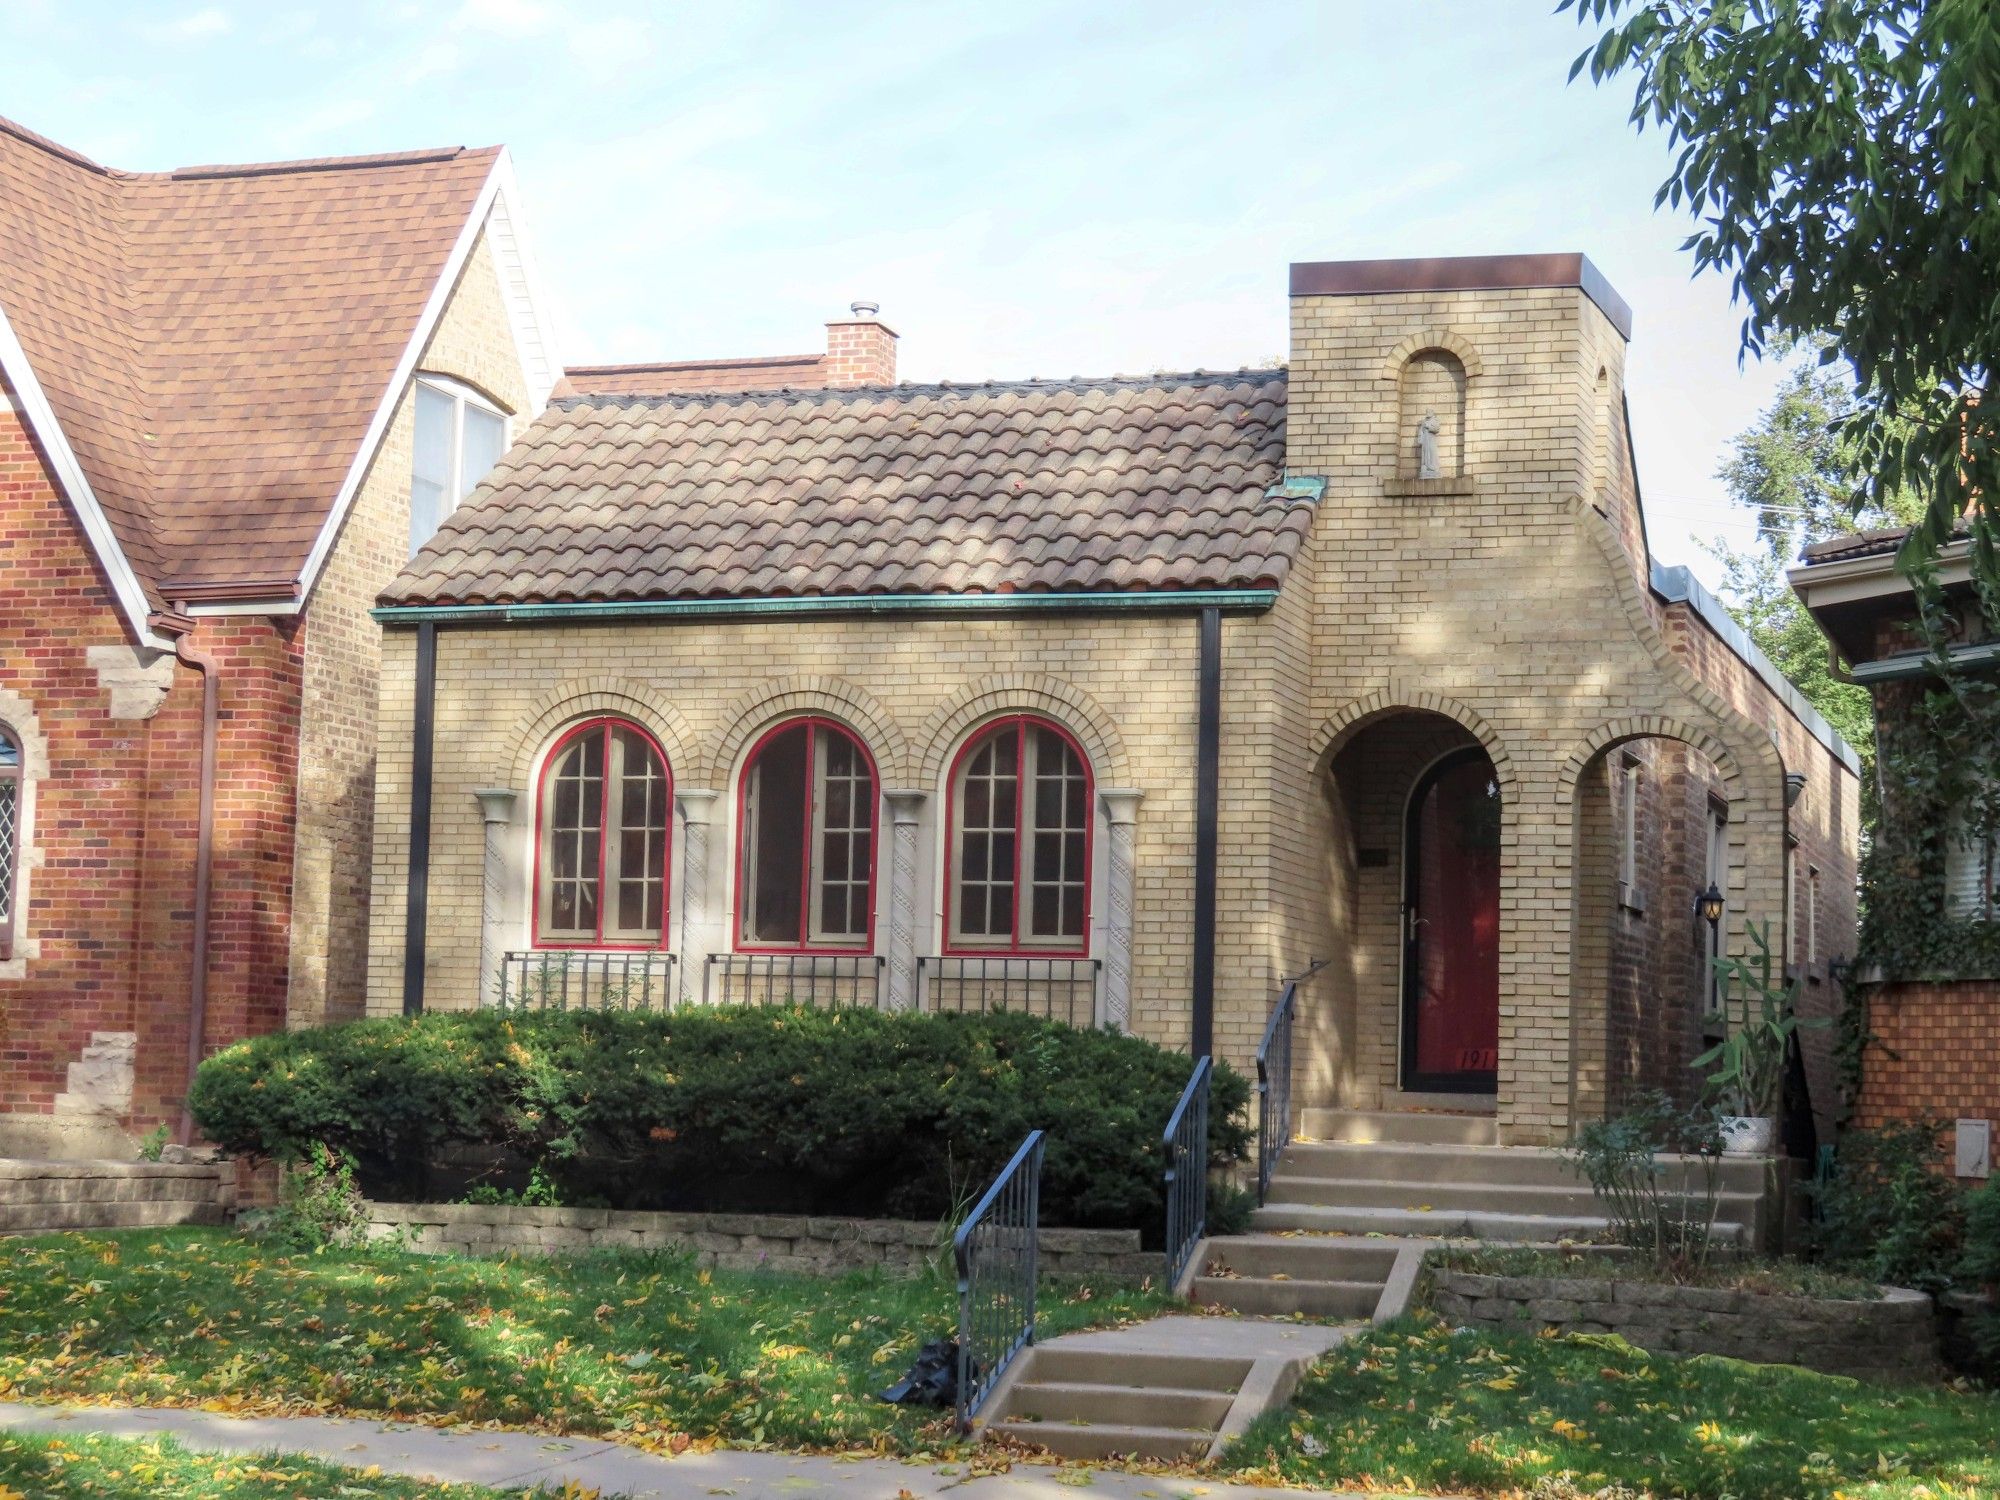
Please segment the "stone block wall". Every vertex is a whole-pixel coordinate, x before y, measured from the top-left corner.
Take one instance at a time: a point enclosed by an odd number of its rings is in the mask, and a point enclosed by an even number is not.
[[[0,1160],[0,1234],[30,1234],[69,1230],[95,1230],[224,1224],[235,1205],[236,1174],[233,1164],[178,1164],[141,1162]]]
[[[708,1268],[831,1274],[878,1266],[898,1275],[915,1275],[938,1260],[943,1239],[936,1223],[748,1214],[708,1214],[452,1204],[369,1204],[370,1231],[377,1237],[404,1236],[412,1249],[426,1253],[501,1254],[603,1249],[688,1249]],[[1141,1251],[1138,1231],[1043,1228],[1039,1240],[1040,1263],[1044,1274],[1100,1276],[1133,1281],[1163,1273],[1162,1256]]]
[[[1885,1380],[1937,1379],[1939,1355],[1930,1297],[1915,1291],[1885,1287],[1879,1302],[1843,1301],[1601,1278],[1505,1277],[1441,1270],[1431,1273],[1430,1305],[1452,1324],[1484,1328],[1618,1334],[1631,1343],[1656,1352],[1679,1354],[1709,1353],[1758,1362],[1796,1364],[1830,1373]]]

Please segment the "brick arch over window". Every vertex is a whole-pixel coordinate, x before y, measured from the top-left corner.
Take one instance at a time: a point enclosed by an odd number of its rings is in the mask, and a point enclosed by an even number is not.
[[[1113,720],[1091,696],[1070,682],[1040,674],[1001,674],[965,686],[931,714],[922,735],[923,756],[915,784],[926,788],[937,787],[954,753],[974,725],[1004,713],[1022,713],[1046,717],[1075,736],[1093,768],[1097,785],[1114,787],[1132,785],[1128,755]]]
[[[1517,780],[1514,764],[1498,734],[1472,709],[1441,694],[1393,682],[1350,703],[1324,721],[1309,743],[1312,764],[1322,771],[1353,734],[1375,718],[1395,712],[1430,712],[1449,718],[1471,733],[1485,750],[1494,768],[1496,780],[1504,796],[1503,806],[1511,806],[1512,798],[1506,796]]]
[[[1467,338],[1451,330],[1434,328],[1413,334],[1398,344],[1378,371],[1379,378],[1394,383],[1400,382],[1406,366],[1413,357],[1428,350],[1441,350],[1449,353],[1457,359],[1467,380],[1477,379],[1483,372],[1483,366],[1476,348]]]
[[[1652,738],[1667,739],[1684,743],[1707,758],[1720,772],[1728,801],[1733,808],[1746,799],[1748,790],[1736,757],[1729,747],[1711,733],[1672,716],[1642,715],[1610,720],[1593,731],[1564,758],[1559,774],[1558,793],[1565,802],[1572,797],[1585,770],[1604,752],[1627,741]]]
[[[852,730],[874,762],[881,786],[892,787],[901,784],[909,769],[908,741],[892,715],[863,689],[839,679],[827,677],[800,677],[761,687],[739,698],[720,718],[725,728],[713,745],[704,769],[707,787],[720,788],[730,776],[760,733],[783,719],[811,716],[830,718]]]
[[[544,695],[518,725],[513,738],[515,750],[509,766],[492,768],[508,787],[527,789],[536,761],[556,739],[561,727],[578,719],[609,716],[629,719],[650,732],[666,756],[670,769],[677,779],[687,775],[692,739],[683,715],[663,696],[647,685],[611,677],[592,677],[570,681]]]

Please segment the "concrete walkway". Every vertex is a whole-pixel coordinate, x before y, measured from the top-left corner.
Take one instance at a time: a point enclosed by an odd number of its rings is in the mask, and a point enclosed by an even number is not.
[[[652,1500],[697,1496],[774,1497],[795,1500],[928,1500],[946,1496],[976,1500],[1077,1500],[1080,1479],[1101,1500],[1297,1500],[1302,1492],[1094,1469],[1017,1464],[1006,1474],[967,1478],[961,1464],[922,1465],[877,1458],[812,1457],[727,1450],[668,1458],[590,1438],[550,1438],[539,1434],[442,1429],[333,1418],[239,1418],[179,1409],[68,1408],[0,1402],[0,1428],[46,1432],[80,1431],[135,1438],[170,1436],[191,1448],[225,1452],[302,1454],[357,1468],[377,1466],[385,1473],[513,1490],[574,1482],[610,1497]]]

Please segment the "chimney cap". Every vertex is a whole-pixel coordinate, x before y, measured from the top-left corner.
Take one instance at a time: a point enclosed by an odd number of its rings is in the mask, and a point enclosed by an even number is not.
[[[858,300],[850,303],[850,313],[856,319],[872,319],[878,317],[880,312],[879,303],[867,300]]]

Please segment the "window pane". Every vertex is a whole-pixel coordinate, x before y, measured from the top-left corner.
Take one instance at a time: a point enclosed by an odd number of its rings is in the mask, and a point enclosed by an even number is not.
[[[552,934],[596,938],[603,801],[603,731],[595,728],[576,738],[559,753],[546,773],[544,855],[547,871],[545,930]]]
[[[669,828],[666,767],[646,737],[630,727],[616,727],[611,733],[612,764],[615,792],[609,800],[614,816],[610,830],[611,876],[615,881],[616,902],[606,936],[626,940],[655,938],[661,933]]]
[[[838,728],[818,724],[812,735],[816,765],[814,820],[817,852],[812,875],[815,885],[813,942],[858,945],[867,940],[870,911],[869,879],[875,810],[875,787],[868,763],[856,743]]]
[[[432,386],[419,382],[415,390],[412,464],[410,549],[412,556],[434,534],[449,509],[448,499],[452,480],[452,429],[455,404],[453,398]]]
[[[6,921],[10,915],[13,899],[18,831],[19,783],[13,779],[0,780],[0,922]]]
[[[1062,735],[1039,725],[1030,732],[1031,773],[1034,785],[1030,830],[1032,896],[1024,938],[1050,942],[1082,939],[1084,932],[1083,911],[1087,872],[1085,846],[1089,812],[1087,777],[1081,758]]]
[[[806,829],[807,726],[800,725],[771,736],[759,750],[751,771],[747,798],[748,820],[744,838],[745,940],[757,943],[797,943],[803,940],[801,898]]]
[[[463,427],[459,487],[454,499],[454,506],[465,497],[488,472],[503,454],[506,444],[506,424],[504,418],[470,402],[464,402]]]

